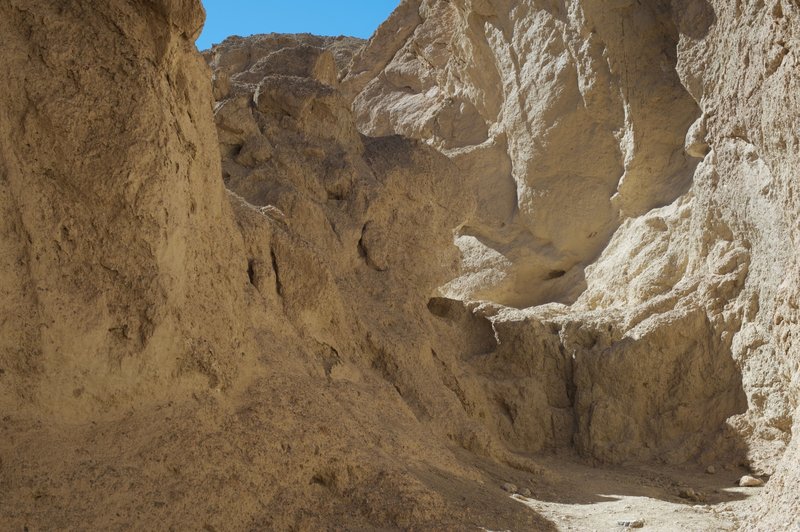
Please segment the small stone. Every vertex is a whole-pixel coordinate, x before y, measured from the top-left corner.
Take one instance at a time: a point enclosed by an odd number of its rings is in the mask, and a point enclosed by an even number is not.
[[[692,500],[697,500],[698,498],[698,494],[693,489],[689,488],[684,488],[679,491],[679,496],[682,498]]]
[[[706,473],[708,474],[712,474],[712,475],[716,473],[716,469],[715,466],[711,465],[709,465],[706,469]]]
[[[746,487],[759,487],[764,485],[764,481],[760,479],[748,475],[744,475],[739,481],[739,486]]]
[[[519,494],[525,497],[529,497],[528,498],[532,496],[532,493],[530,489],[526,488],[522,488],[519,492]]]
[[[287,221],[286,216],[281,210],[276,207],[272,205],[267,205],[260,208],[259,211],[260,213],[285,226],[287,225]]]
[[[502,489],[507,492],[512,493],[512,494],[517,492],[517,486],[511,483],[507,482],[506,482],[501,485]]]
[[[617,521],[617,525],[621,527],[628,528],[643,528],[644,524],[643,520],[637,519],[633,519],[629,520],[621,520]]]

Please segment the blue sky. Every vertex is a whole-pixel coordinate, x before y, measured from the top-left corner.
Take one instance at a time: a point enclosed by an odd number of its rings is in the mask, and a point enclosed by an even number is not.
[[[203,50],[231,35],[247,36],[252,34],[276,32],[281,33],[311,33],[321,35],[346,35],[368,38],[398,5],[401,0],[201,0],[207,12],[205,28],[197,43],[198,48]]]

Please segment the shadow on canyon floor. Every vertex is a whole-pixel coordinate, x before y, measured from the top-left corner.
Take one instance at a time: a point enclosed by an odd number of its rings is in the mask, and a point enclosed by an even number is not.
[[[543,466],[543,472],[538,475],[500,469],[495,465],[478,460],[477,466],[495,478],[498,492],[506,482],[517,487],[517,494],[506,493],[508,499],[550,520],[551,530],[604,530],[619,526],[619,522],[635,519],[658,529],[719,530],[732,530],[737,528],[736,514],[759,489],[736,487],[736,480],[747,471],[739,468],[722,468],[714,474],[708,474],[700,465],[669,466],[654,464],[635,464],[623,466],[592,466],[570,451],[556,454],[539,454],[532,458]]]

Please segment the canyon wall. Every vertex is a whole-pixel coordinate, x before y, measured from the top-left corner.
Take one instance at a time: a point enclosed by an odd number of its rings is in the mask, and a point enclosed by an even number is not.
[[[493,431],[464,414],[455,377],[463,353],[493,348],[494,335],[486,320],[471,342],[451,322],[473,320],[459,302],[449,320],[427,310],[436,289],[454,276],[458,258],[451,232],[474,207],[452,162],[432,148],[403,137],[365,138],[360,135],[336,79],[358,41],[291,37],[242,44],[211,72],[194,46],[204,15],[198,1],[115,0],[108,2],[9,1],[0,8],[0,60],[8,75],[2,81],[0,136],[0,247],[0,528],[322,529],[341,522],[357,527],[454,529],[478,523],[491,528],[548,528],[546,520],[509,499],[480,461],[490,457],[538,471],[533,461],[511,455]],[[477,378],[467,391],[487,403]],[[463,453],[470,444],[483,458]]]
[[[800,483],[798,425],[797,238],[794,169],[798,167],[797,37],[800,9],[795,2],[507,0],[405,0],[368,43],[349,38],[273,35],[229,39],[200,56],[193,44],[204,20],[197,0],[11,1],[0,7],[0,62],[8,74],[0,82],[0,449],[0,523],[5,527],[321,529],[345,521],[353,527],[547,529],[551,525],[496,487],[517,472],[532,474],[544,494],[555,475],[530,458],[540,451],[576,452],[595,463],[742,464],[770,478],[752,523],[766,530],[800,518],[796,488]]]
[[[242,288],[247,279],[241,239],[233,238],[235,228],[225,190],[218,178],[219,158],[206,147],[216,145],[216,133],[208,117],[208,75],[193,45],[204,21],[202,8],[192,2],[111,2],[98,6],[91,2],[71,2],[64,6],[49,1],[7,2],[2,9],[3,102],[1,171],[3,320],[0,341],[4,383],[0,396],[5,411],[24,412],[31,408],[54,415],[84,419],[154,393],[168,393],[175,376],[204,367],[210,379],[228,383],[235,377],[239,344],[246,344]],[[211,312],[224,312],[231,319],[212,323],[206,320]]]
[[[422,140],[450,157],[461,170],[479,206],[454,239],[461,252],[461,275],[441,288],[448,298],[483,301],[502,346],[504,332],[518,339],[517,321],[538,340],[517,343],[515,358],[544,350],[567,367],[575,425],[574,444],[579,450],[603,461],[623,462],[643,458],[670,462],[736,460],[759,472],[776,475],[766,492],[773,521],[761,521],[766,530],[798,512],[796,442],[789,445],[798,414],[798,352],[792,336],[796,326],[797,216],[794,179],[798,162],[797,71],[798,5],[791,2],[638,2],[440,1],[406,1],[356,57],[344,82],[361,130],[370,135],[399,133]],[[493,308],[496,303],[522,309]]]

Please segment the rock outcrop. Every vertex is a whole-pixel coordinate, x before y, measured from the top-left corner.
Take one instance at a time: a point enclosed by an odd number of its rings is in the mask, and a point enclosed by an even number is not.
[[[787,448],[797,423],[799,357],[791,335],[796,326],[797,210],[793,177],[798,155],[796,58],[799,6],[786,2],[756,3],[695,1],[564,3],[424,0],[405,3],[356,57],[344,83],[363,132],[370,134],[402,133],[438,148],[459,166],[479,204],[475,216],[461,227],[455,240],[462,253],[462,275],[441,288],[451,298],[484,300],[527,309],[499,309],[491,318],[496,331],[511,327],[542,331],[516,348],[517,358],[545,350],[569,366],[576,448],[600,460],[621,462],[641,458],[681,462],[695,458],[741,460],[760,473],[779,472],[767,491],[769,516],[759,527],[783,526],[787,515],[798,519],[796,443]]]
[[[510,455],[493,432],[463,413],[455,377],[463,351],[493,347],[493,331],[484,319],[472,343],[450,322],[474,320],[459,302],[445,303],[437,316],[427,308],[438,287],[454,276],[459,254],[452,243],[453,230],[473,208],[455,166],[436,150],[403,137],[365,138],[357,132],[348,104],[337,88],[340,66],[356,41],[305,36],[229,42],[212,55],[214,78],[193,44],[204,19],[199,2],[37,2],[10,2],[1,7],[3,80],[0,199],[2,210],[0,388],[0,528],[321,529],[340,522],[356,528],[459,528],[474,522],[493,528],[543,528],[547,522],[505,497],[478,459],[461,455],[468,441],[483,455],[536,468],[530,461]],[[478,382],[466,392],[485,398]]]
[[[532,493],[514,475],[533,477],[533,492],[546,493],[558,473],[537,464],[536,452],[577,453],[594,463],[742,464],[767,482],[753,508],[751,527],[770,531],[800,520],[798,428],[798,209],[793,170],[800,165],[797,57],[800,5],[782,0],[754,3],[713,0],[603,1],[405,0],[369,41],[301,35],[233,37],[200,55],[193,45],[204,20],[198,0],[8,1],[0,14],[0,188],[0,528],[291,529],[357,528],[546,529],[551,525],[507,493]]]
[[[604,249],[621,220],[669,203],[687,190],[697,160],[683,153],[684,138],[689,127],[700,115],[700,109],[680,81],[675,69],[678,32],[672,22],[669,1],[639,9],[629,2],[589,4],[570,2],[544,7],[535,2],[406,2],[356,59],[344,84],[353,98],[361,130],[372,135],[399,133],[424,140],[452,157],[467,176],[480,208],[460,231],[457,242],[463,253],[464,272],[446,288],[451,297],[490,300],[520,308],[554,301],[572,303],[585,285],[583,270]],[[383,65],[380,74],[367,81],[374,65]]]
[[[153,394],[171,393],[174,376],[199,369],[220,387],[230,384],[238,372],[239,352],[246,349],[246,310],[241,301],[247,268],[241,240],[233,238],[235,227],[224,188],[217,177],[219,163],[215,153],[205,148],[216,144],[216,132],[208,118],[208,75],[192,44],[203,25],[203,8],[192,2],[153,1],[140,8],[133,2],[110,2],[96,7],[90,2],[13,2],[2,6],[2,61],[4,69],[1,134],[2,277],[3,311],[0,340],[3,375],[0,399],[4,412],[26,413],[30,409],[74,421],[105,413]],[[229,315],[227,320],[208,320],[210,314]]]

